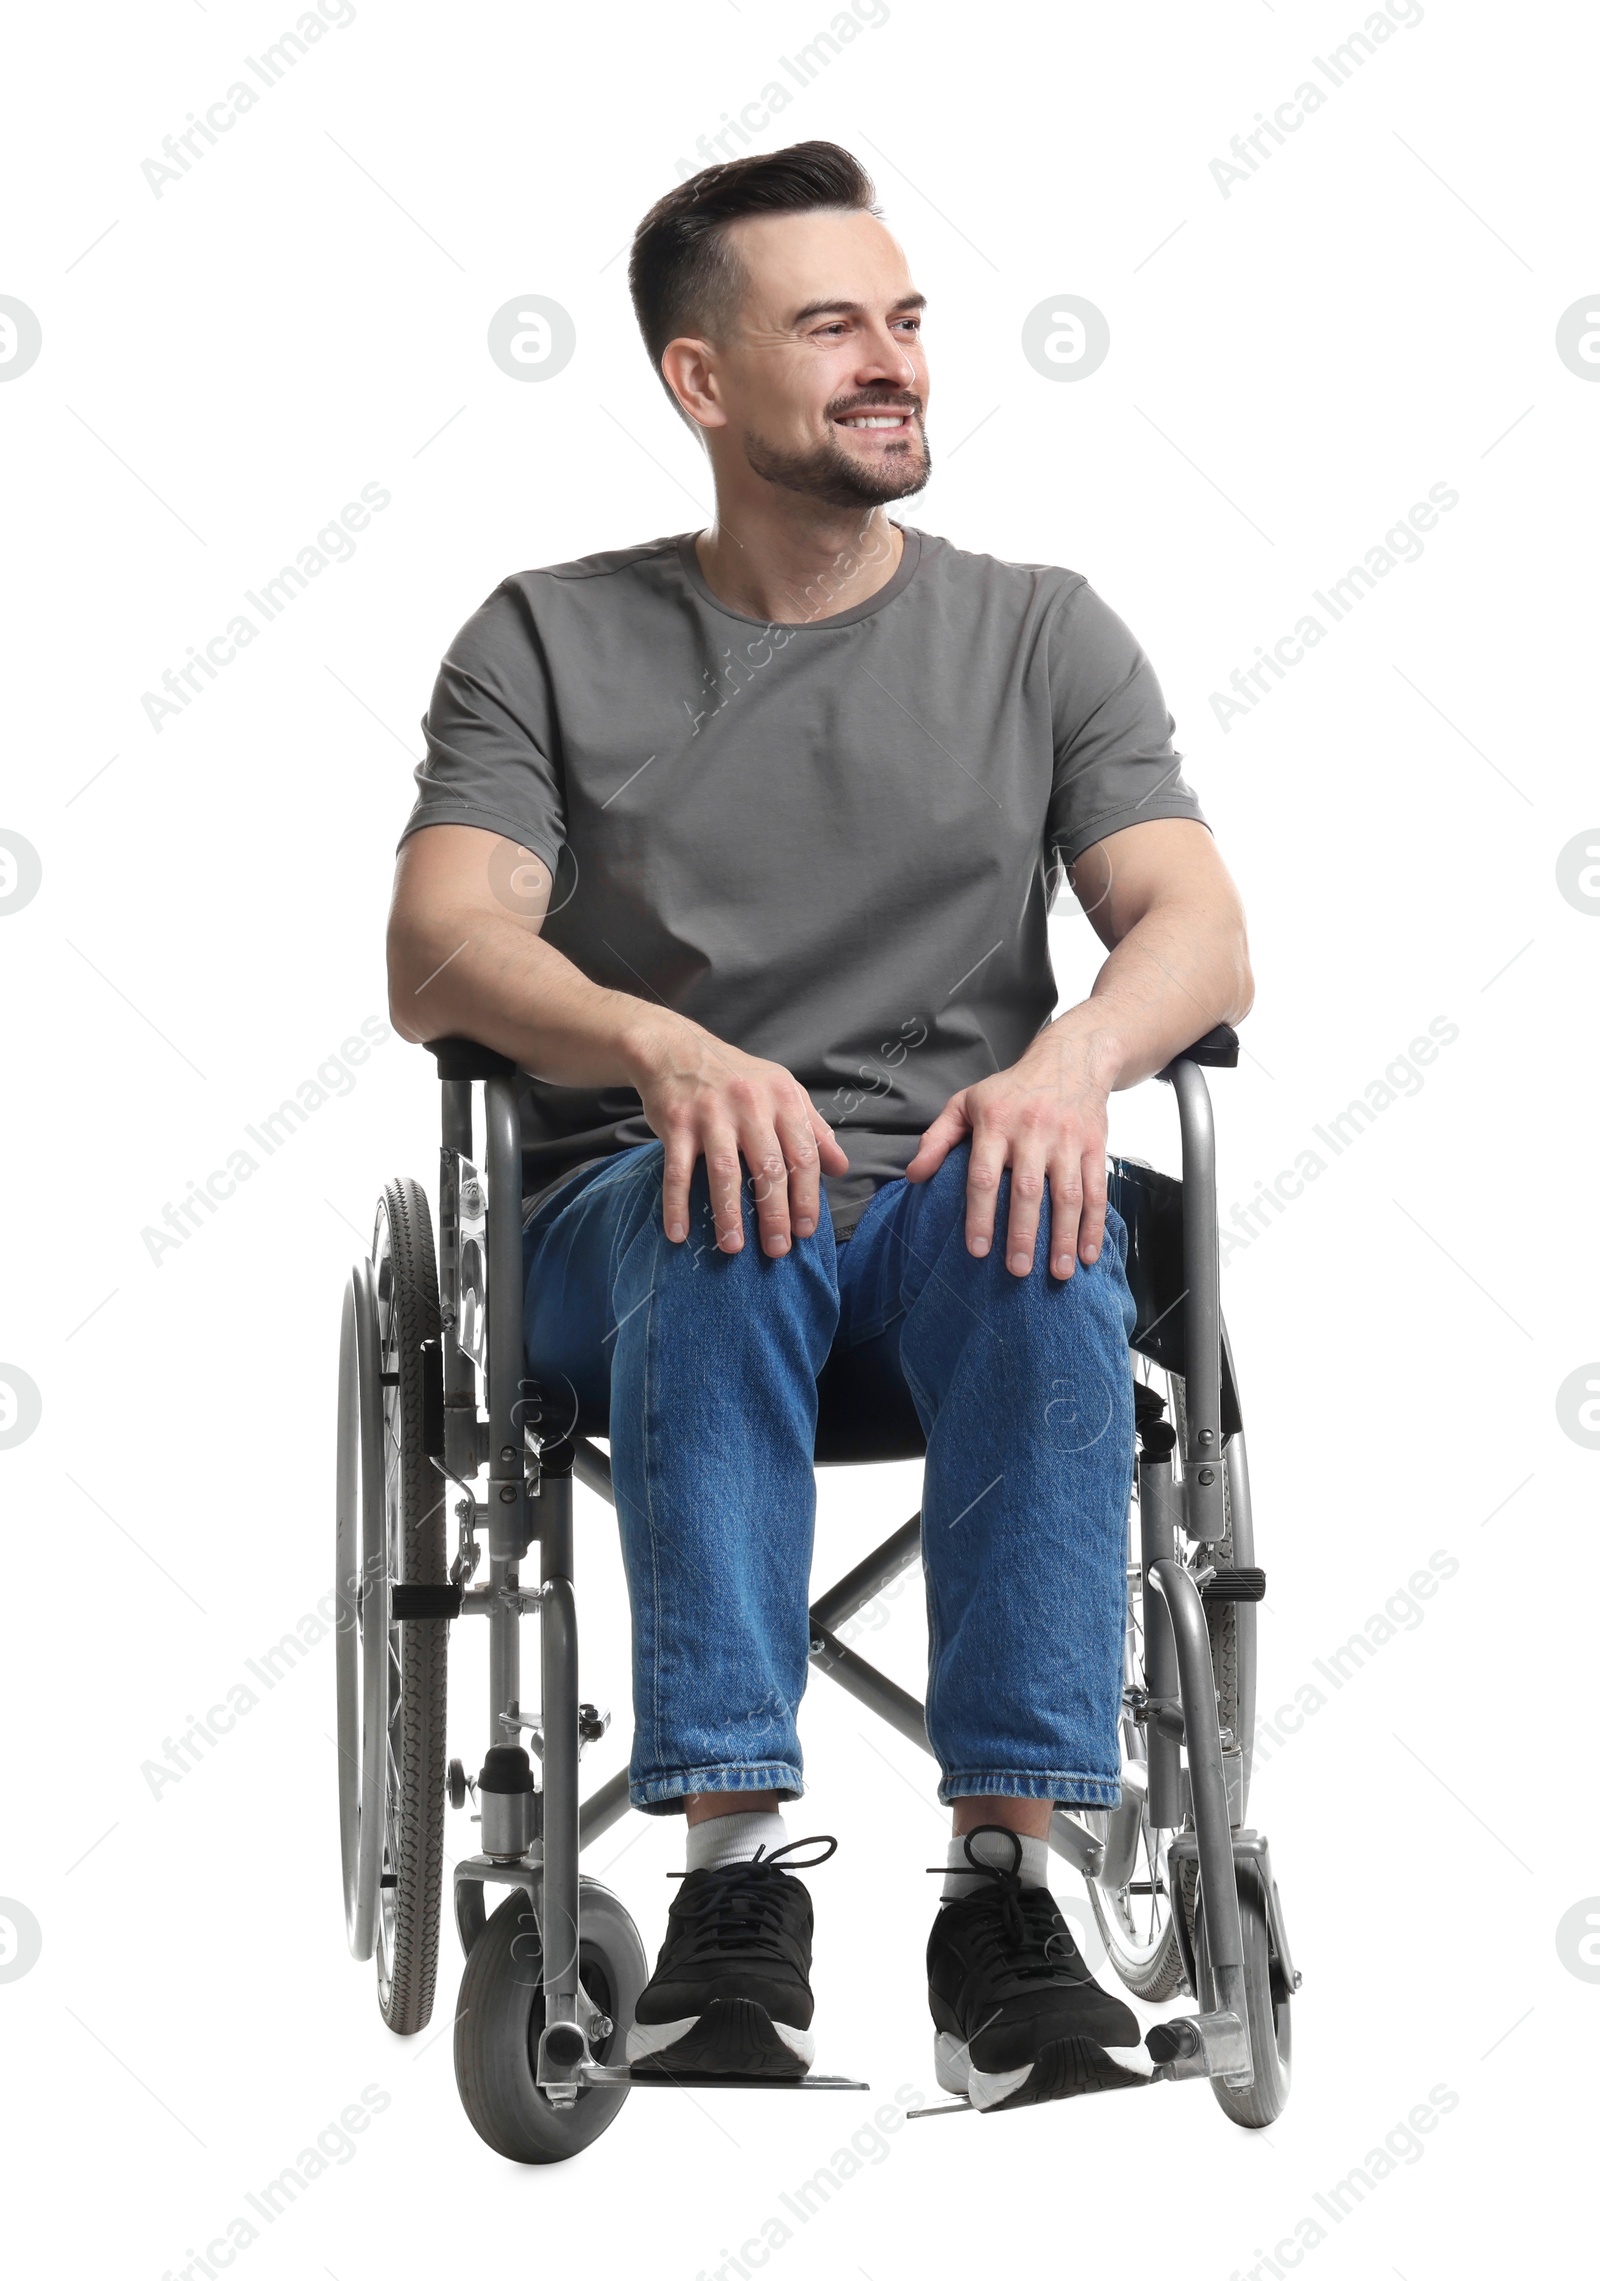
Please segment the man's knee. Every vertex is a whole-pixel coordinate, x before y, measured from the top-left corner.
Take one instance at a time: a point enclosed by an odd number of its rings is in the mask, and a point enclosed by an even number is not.
[[[650,1263],[650,1280],[658,1298],[700,1284],[708,1274],[721,1286],[747,1288],[757,1310],[805,1292],[808,1306],[838,1304],[837,1269],[831,1214],[825,1210],[811,1235],[791,1238],[789,1251],[771,1256],[763,1249],[756,1178],[742,1168],[738,1191],[742,1245],[732,1251],[720,1242],[705,1156],[697,1157],[690,1176],[686,1235],[677,1243],[666,1239],[664,1224],[665,1151],[659,1142],[638,1173],[637,1215],[626,1248],[637,1264]]]
[[[966,1243],[971,1143],[966,1139],[952,1148],[926,1186],[929,1209],[937,1215],[936,1236],[941,1240],[954,1236],[980,1284],[1000,1293],[1017,1284],[1070,1289],[1075,1285],[1080,1303],[1123,1313],[1131,1306],[1126,1293],[1125,1272],[1128,1238],[1124,1222],[1109,1202],[1106,1207],[1105,1230],[1097,1259],[1087,1265],[1079,1258],[1070,1277],[1061,1277],[1052,1271],[1053,1201],[1049,1179],[1044,1178],[1037,1202],[1038,1219],[1031,1266],[1025,1276],[1010,1269],[1007,1240],[1013,1200],[1013,1167],[1002,1166],[994,1192],[993,1226],[989,1249],[984,1255],[972,1255]]]
[[[681,1258],[697,1265],[708,1252],[731,1258],[742,1256],[720,1250],[705,1155],[697,1155],[691,1170],[688,1195],[688,1231],[682,1242],[668,1243],[665,1233],[666,1144],[657,1139],[631,1149],[629,1166],[617,1176],[618,1187],[627,1200],[631,1218],[628,1246],[640,1236],[660,1245],[668,1258]],[[757,1238],[755,1193],[751,1176],[742,1169],[738,1193],[746,1252]]]
[[[923,1209],[937,1215],[942,1234],[952,1227],[963,1227],[965,1223],[971,1150],[970,1139],[963,1139],[950,1149],[931,1177],[922,1185]]]
[[[970,1137],[954,1145],[925,1186],[929,1208],[939,1216],[940,1232],[960,1231],[963,1249],[969,1209],[972,1199],[970,1178],[972,1151]],[[1012,1168],[1002,1165],[992,1191],[994,1198],[993,1229],[989,1251],[983,1255],[968,1254],[975,1266],[992,1261],[1005,1267],[1006,1239],[1012,1196]],[[1041,1240],[1036,1247],[1035,1266],[1047,1255],[1050,1220],[1049,1180],[1045,1180],[1039,1202],[1039,1233]]]

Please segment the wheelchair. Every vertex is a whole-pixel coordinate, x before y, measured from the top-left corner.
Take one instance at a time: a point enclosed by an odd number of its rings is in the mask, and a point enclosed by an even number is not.
[[[579,1757],[607,1717],[579,1699],[572,1512],[573,1477],[613,1503],[605,1415],[575,1403],[555,1418],[524,1370],[521,1128],[511,1060],[459,1036],[432,1042],[442,1094],[437,1260],[427,1197],[414,1179],[390,1180],[377,1204],[372,1252],[352,1269],[341,1320],[336,1499],[339,1819],[347,1940],[357,1960],[374,1960],[382,2019],[401,2036],[424,2028],[434,2005],[442,1904],[445,1808],[477,1803],[481,1848],[453,1868],[453,1918],[466,1962],[454,2021],[457,2086],[472,2126],[503,2157],[533,2165],[568,2159],[602,2134],[634,2086],[622,2053],[648,1967],[636,1928],[615,1895],[580,1870],[581,1852],[629,1811],[626,1769],[580,1797]],[[1213,1125],[1204,1069],[1237,1065],[1237,1036],[1220,1026],[1158,1073],[1174,1090],[1182,1135],[1181,1181],[1130,1157],[1110,1159],[1109,1197],[1128,1227],[1137,1451],[1130,1515],[1119,1807],[1055,1809],[1049,1842],[1084,1879],[1111,1964],[1130,1993],[1155,2005],[1188,1994],[1197,2006],[1148,2030],[1149,2082],[1206,2078],[1225,2115],[1247,2129],[1271,2124],[1289,2096],[1293,1968],[1266,1836],[1247,1825],[1256,1674],[1256,1604],[1261,1598],[1237,1379],[1221,1309]],[[919,1556],[920,1512],[816,1600],[810,1611],[812,1663],[925,1751],[923,1706],[840,1639],[841,1628]],[[906,1391],[863,1384],[837,1349],[819,1379],[816,1465],[864,1465],[923,1456],[926,1442]],[[489,1637],[489,1738],[478,1772],[446,1758],[447,1639],[452,1621],[485,1618]],[[538,1670],[529,1709],[520,1659],[522,1617],[538,1617]],[[867,2089],[844,2078],[812,2075],[772,2089]],[[474,1086],[483,1085],[482,1158],[474,1148]],[[537,1544],[538,1582],[521,1576]],[[510,1888],[490,1913],[487,1888]]]

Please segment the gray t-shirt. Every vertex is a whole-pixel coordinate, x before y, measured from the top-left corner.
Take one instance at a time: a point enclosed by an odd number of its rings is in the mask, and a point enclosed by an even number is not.
[[[901,1173],[950,1094],[1015,1062],[1057,1008],[1045,926],[1067,863],[1104,836],[1151,818],[1203,818],[1171,741],[1174,727],[1154,671],[1129,629],[1077,572],[972,553],[904,525],[902,558],[889,582],[858,606],[799,624],[764,624],[714,597],[687,533],[506,578],[462,627],[444,657],[423,726],[427,747],[404,837],[438,822],[479,826],[536,853],[555,876],[543,937],[594,982],[668,1006],[743,1050],[787,1066],[840,1139],[851,1170],[824,1177],[837,1235],[846,1236],[879,1186]],[[562,1087],[520,1072],[525,1197],[534,1198],[583,1165],[653,1137],[634,1089]]]

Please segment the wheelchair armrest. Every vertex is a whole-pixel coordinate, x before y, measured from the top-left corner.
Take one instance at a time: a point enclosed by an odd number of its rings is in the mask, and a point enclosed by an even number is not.
[[[1176,1063],[1185,1061],[1204,1067],[1232,1068],[1238,1065],[1239,1043],[1236,1031],[1228,1024],[1220,1024],[1173,1057],[1172,1062],[1156,1073],[1159,1080],[1170,1081]]]
[[[438,1066],[437,1074],[442,1081],[468,1081],[514,1074],[516,1066],[512,1060],[470,1038],[455,1036],[426,1041],[426,1049],[435,1056]]]

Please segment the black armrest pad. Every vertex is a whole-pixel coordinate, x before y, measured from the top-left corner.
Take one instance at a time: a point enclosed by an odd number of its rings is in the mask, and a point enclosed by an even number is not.
[[[467,1081],[514,1074],[516,1064],[512,1060],[470,1038],[448,1037],[427,1042],[427,1050],[434,1055],[438,1064],[438,1075],[442,1081]]]
[[[1239,1047],[1237,1032],[1228,1024],[1220,1024],[1176,1055],[1173,1063],[1156,1074],[1163,1079],[1169,1078],[1171,1069],[1179,1061],[1186,1061],[1204,1067],[1232,1068],[1237,1066]]]

